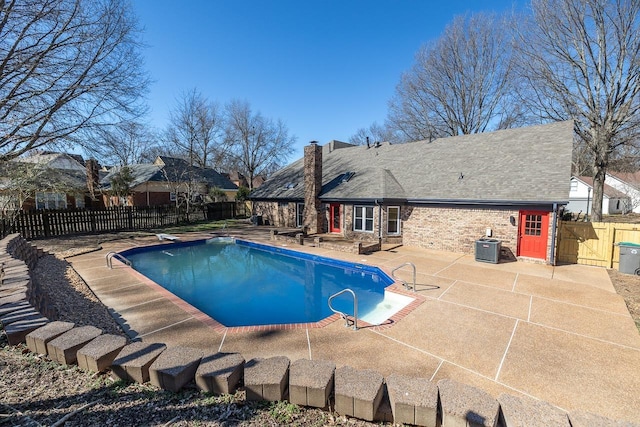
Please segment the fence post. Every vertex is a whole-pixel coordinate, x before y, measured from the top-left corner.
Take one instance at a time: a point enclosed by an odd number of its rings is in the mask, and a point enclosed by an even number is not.
[[[125,207],[127,208],[128,221],[129,229],[132,230],[134,229],[133,220],[133,208],[134,207],[130,206]]]
[[[50,232],[49,215],[47,211],[43,209],[42,214],[42,219],[43,223],[44,235],[46,238],[50,237]]]

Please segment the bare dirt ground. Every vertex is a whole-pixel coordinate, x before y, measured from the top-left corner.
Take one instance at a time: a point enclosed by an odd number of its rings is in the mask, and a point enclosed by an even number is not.
[[[131,384],[113,380],[108,374],[98,374],[80,371],[76,366],[61,366],[45,357],[31,353],[23,346],[9,347],[4,333],[0,333],[0,427],[9,426],[240,426],[343,426],[367,427],[381,425],[344,417],[328,411],[300,407],[286,402],[269,403],[246,402],[243,390],[233,395],[216,396],[201,392],[192,386],[178,393],[164,392],[149,384]],[[124,335],[106,309],[64,259],[69,256],[96,249],[106,240],[129,238],[132,234],[85,236],[34,241],[35,245],[51,253],[40,259],[32,277],[47,294],[52,307],[57,314],[56,320],[70,321],[80,325],[93,324],[108,333]]]
[[[640,276],[621,273],[615,270],[609,269],[608,272],[615,289],[618,294],[624,298],[628,309],[640,333]]]

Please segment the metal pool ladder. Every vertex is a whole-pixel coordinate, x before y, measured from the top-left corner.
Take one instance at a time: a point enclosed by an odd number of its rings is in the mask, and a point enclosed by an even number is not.
[[[392,278],[398,281],[402,282],[405,288],[408,289],[410,288],[409,284],[404,280],[396,277],[395,274],[396,271],[406,266],[411,266],[413,270],[413,282],[411,286],[413,292],[416,292],[416,267],[413,263],[409,262],[406,262],[397,267],[392,270]]]
[[[111,251],[106,254],[106,261],[108,268],[112,269],[112,259],[114,258],[118,259],[125,264],[130,267],[132,263],[122,255],[116,252],[112,251]]]
[[[331,311],[340,315],[345,321],[345,326],[347,327],[351,326],[353,330],[357,330],[357,317],[358,319],[357,310],[357,297],[354,291],[348,288],[346,288],[332,295],[328,299],[328,304]],[[332,299],[344,293],[350,293],[353,298],[353,305],[354,309],[353,313],[353,322],[350,321],[347,314],[338,310],[334,309],[332,305]]]

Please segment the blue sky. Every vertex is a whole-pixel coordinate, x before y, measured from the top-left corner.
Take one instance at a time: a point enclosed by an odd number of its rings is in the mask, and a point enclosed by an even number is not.
[[[148,100],[151,109],[150,124],[160,130],[166,127],[170,111],[181,93],[196,88],[206,97],[223,105],[233,99],[248,100],[255,111],[259,111],[266,117],[283,120],[297,140],[294,159],[302,156],[302,147],[313,139],[323,144],[332,139],[345,141],[361,127],[367,127],[375,121],[382,124],[387,114],[387,105],[403,72],[411,67],[416,52],[422,44],[438,37],[455,15],[473,11],[507,11],[525,4],[525,0],[398,0],[394,1],[360,0],[206,0],[177,2],[173,0],[134,0],[133,5],[144,32],[146,65],[153,80]]]

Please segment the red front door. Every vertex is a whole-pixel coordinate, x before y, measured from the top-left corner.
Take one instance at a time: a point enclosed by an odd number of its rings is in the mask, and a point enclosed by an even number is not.
[[[546,259],[548,238],[548,225],[549,213],[541,211],[520,211],[519,216],[518,249],[517,248],[518,256]]]
[[[341,233],[341,223],[340,208],[340,204],[331,203],[329,211],[330,215],[330,220],[329,231],[332,233]]]

